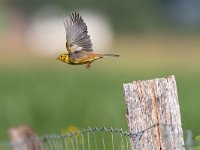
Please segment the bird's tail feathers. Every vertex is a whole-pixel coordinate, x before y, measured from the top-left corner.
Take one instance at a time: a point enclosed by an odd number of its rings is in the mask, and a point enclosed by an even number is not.
[[[103,56],[108,56],[115,57],[119,57],[121,55],[113,54],[103,54]]]

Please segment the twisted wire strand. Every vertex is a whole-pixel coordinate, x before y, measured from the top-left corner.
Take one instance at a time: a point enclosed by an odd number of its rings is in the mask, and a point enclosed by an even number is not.
[[[24,141],[17,143],[11,144],[7,141],[0,141],[0,148],[2,147],[9,148],[9,149],[13,147],[19,147],[25,144],[29,141],[39,140],[43,142],[48,148],[53,149],[62,149],[63,145],[67,150],[69,149],[86,150],[86,149],[90,150],[91,148],[91,143],[92,137],[95,144],[95,149],[97,149],[98,150],[96,133],[101,133],[101,137],[103,146],[103,149],[106,149],[106,145],[104,137],[104,133],[108,133],[110,136],[111,140],[112,150],[113,150],[117,147],[122,150],[121,146],[123,145],[127,150],[130,149],[130,138],[133,139],[140,141],[144,133],[149,130],[157,126],[166,126],[175,127],[176,125],[160,123],[159,124],[155,124],[144,130],[136,133],[126,131],[121,128],[114,128],[110,127],[110,128],[103,127],[99,128],[97,127],[93,127],[83,128],[82,130],[78,130],[74,132],[68,132],[64,134],[48,134],[41,136],[36,139],[30,138],[24,140]],[[114,139],[115,139],[113,134],[117,134],[117,136],[118,146],[114,144]],[[192,145],[195,145],[200,146],[200,141],[193,141]],[[81,141],[81,148],[78,142]],[[85,140],[84,135],[88,136]],[[77,138],[81,137],[80,138],[80,139]],[[71,146],[71,148],[68,147]],[[65,140],[68,139],[70,140]]]
[[[84,128],[81,130],[80,131],[78,130],[74,132],[68,132],[64,134],[46,134],[41,136],[36,139],[31,138],[31,137],[24,140],[24,141],[12,144],[11,144],[7,141],[0,141],[0,148],[1,146],[6,147],[12,147],[14,146],[19,147],[28,142],[28,141],[39,140],[45,143],[47,143],[50,148],[58,148],[60,147],[60,143],[57,141],[60,141],[66,138],[70,138],[71,139],[71,143],[73,147],[72,149],[74,149],[76,146],[79,150],[78,143],[77,135],[81,135],[82,143],[85,143],[84,140],[83,136],[86,134],[88,134],[88,137],[91,138],[89,134],[93,132],[93,133],[100,132],[103,134],[103,132],[118,133],[122,134],[124,136],[128,136],[132,135],[128,132],[122,129],[115,128],[109,127],[111,128],[101,127],[103,128],[93,127],[94,128],[89,127],[88,128]],[[64,145],[68,146],[69,144],[68,142],[64,141]],[[75,141],[71,138],[74,138],[75,136]],[[94,135],[95,140],[96,142],[96,138]],[[90,140],[89,138],[88,140]]]

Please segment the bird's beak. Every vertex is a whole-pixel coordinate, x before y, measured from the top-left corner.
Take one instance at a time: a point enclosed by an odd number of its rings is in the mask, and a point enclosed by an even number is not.
[[[60,60],[58,56],[57,59],[58,60]]]

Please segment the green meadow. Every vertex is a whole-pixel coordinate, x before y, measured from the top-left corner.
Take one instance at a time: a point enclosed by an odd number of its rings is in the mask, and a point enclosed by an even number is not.
[[[128,45],[116,45],[114,53],[120,54],[120,58],[106,58],[93,63],[92,68],[88,70],[83,66],[71,66],[57,61],[54,57],[50,58],[26,60],[26,59],[6,65],[1,65],[0,74],[0,140],[5,139],[7,135],[7,129],[16,125],[25,124],[31,125],[36,132],[41,135],[48,133],[61,133],[66,131],[69,126],[74,126],[78,128],[96,127],[102,127],[102,126],[127,129],[127,124],[125,116],[125,109],[123,89],[123,83],[127,83],[136,80],[143,80],[161,77],[166,77],[172,74],[176,76],[182,121],[184,131],[191,129],[195,137],[200,134],[200,121],[199,117],[200,109],[200,71],[199,67],[200,63],[199,58],[200,55],[198,51],[185,51],[168,49],[167,44],[156,48],[147,44],[145,49],[137,42]],[[135,43],[135,48],[132,50],[130,49]],[[164,48],[159,50],[162,46]]]

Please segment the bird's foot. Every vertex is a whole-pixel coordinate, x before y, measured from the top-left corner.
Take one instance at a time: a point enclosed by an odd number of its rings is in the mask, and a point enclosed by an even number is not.
[[[88,69],[92,68],[91,67],[91,63],[88,63],[84,66]]]

